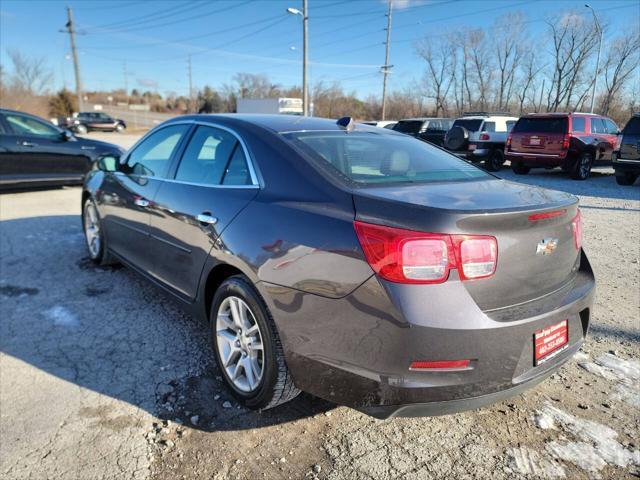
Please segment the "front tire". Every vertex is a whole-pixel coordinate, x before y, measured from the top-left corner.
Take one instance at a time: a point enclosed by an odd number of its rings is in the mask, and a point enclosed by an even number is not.
[[[76,133],[82,135],[83,135],[87,134],[88,130],[86,126],[84,125],[77,125],[75,128]]]
[[[122,133],[125,129],[124,125],[120,123],[118,123],[115,128],[115,131],[118,133]]]
[[[88,197],[83,206],[83,213],[82,217],[83,229],[87,246],[91,260],[95,263],[102,266],[110,265],[116,262],[109,253],[106,246],[106,240],[103,232],[101,220],[98,213],[94,200]]]
[[[495,150],[491,151],[488,158],[485,162],[485,166],[488,171],[496,172],[500,170],[505,161],[504,154],[501,150]]]
[[[530,167],[526,166],[521,162],[515,162],[513,160],[511,164],[513,172],[518,175],[525,175],[529,173],[531,169]]]
[[[589,177],[591,170],[593,162],[593,155],[588,152],[584,152],[576,161],[571,172],[571,177],[576,180],[585,180]]]
[[[638,177],[638,175],[630,172],[622,172],[616,171],[615,173],[616,181],[618,185],[628,186],[633,185]]]
[[[274,321],[266,305],[255,288],[244,275],[236,275],[225,280],[215,293],[212,303],[210,321],[211,336],[217,362],[228,386],[235,397],[245,406],[252,409],[269,409],[295,398],[301,392],[295,386],[286,364],[283,350]]]

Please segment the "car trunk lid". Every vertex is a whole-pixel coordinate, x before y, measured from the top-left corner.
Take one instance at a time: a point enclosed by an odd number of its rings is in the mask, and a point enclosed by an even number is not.
[[[579,251],[575,246],[572,222],[577,212],[577,198],[569,194],[498,180],[488,180],[359,189],[353,196],[357,221],[432,233],[487,235],[496,237],[498,245],[498,260],[495,274],[487,278],[464,281],[464,286],[482,310],[492,310],[523,303],[545,295],[559,289],[573,277],[579,264]],[[459,275],[454,271],[448,281],[458,281]]]

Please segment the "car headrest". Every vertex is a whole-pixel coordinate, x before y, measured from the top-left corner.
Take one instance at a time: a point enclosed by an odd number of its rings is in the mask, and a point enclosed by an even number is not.
[[[395,150],[392,154],[387,167],[388,174],[393,175],[401,174],[405,174],[409,170],[410,164],[410,158],[408,153],[404,150]]]

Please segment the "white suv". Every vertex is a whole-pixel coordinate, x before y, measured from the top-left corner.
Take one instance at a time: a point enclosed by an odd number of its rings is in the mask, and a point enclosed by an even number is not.
[[[470,112],[455,120],[451,128],[445,135],[444,146],[453,153],[475,163],[484,160],[486,169],[492,171],[499,171],[505,160],[504,150],[508,134],[519,118],[506,114],[482,112]]]

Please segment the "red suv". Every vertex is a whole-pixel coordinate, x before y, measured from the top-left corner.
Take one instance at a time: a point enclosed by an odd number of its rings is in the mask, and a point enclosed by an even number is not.
[[[510,160],[513,171],[517,174],[527,174],[531,168],[540,167],[549,168],[560,167],[571,174],[574,179],[585,180],[589,175],[594,162],[609,162],[616,143],[618,127],[611,119],[598,115],[582,113],[544,113],[526,115],[520,118],[513,128],[505,146],[505,159]]]

